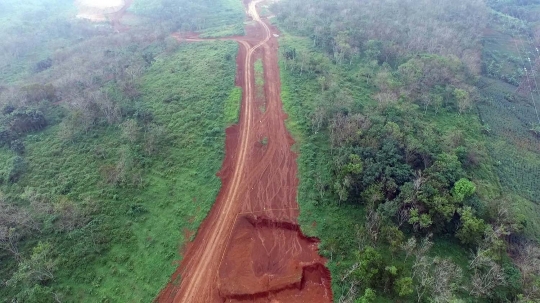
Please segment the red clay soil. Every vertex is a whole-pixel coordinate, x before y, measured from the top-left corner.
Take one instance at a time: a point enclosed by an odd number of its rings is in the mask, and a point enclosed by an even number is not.
[[[133,2],[133,0],[124,0],[124,5],[119,11],[115,12],[110,15],[110,21],[114,29],[118,32],[127,31],[128,27],[122,24],[121,20],[126,13],[128,9],[131,5]]]
[[[303,236],[297,221],[299,211],[296,199],[298,186],[296,156],[291,150],[293,141],[284,124],[287,115],[283,112],[280,96],[280,79],[278,63],[278,43],[273,34],[278,32],[260,18],[256,10],[257,1],[244,0],[249,15],[257,24],[247,29],[247,36],[232,38],[240,43],[237,60],[238,70],[236,83],[244,89],[239,124],[226,129],[226,156],[219,176],[222,180],[222,187],[210,213],[201,226],[195,239],[187,248],[187,253],[168,284],[156,298],[157,302],[332,302],[330,272],[325,266],[326,260],[318,255],[318,239]],[[265,97],[258,100],[255,92],[254,61],[262,57],[265,75]],[[177,39],[192,41],[204,40],[196,37],[186,39],[176,35]],[[262,104],[265,108],[264,113],[260,109]]]

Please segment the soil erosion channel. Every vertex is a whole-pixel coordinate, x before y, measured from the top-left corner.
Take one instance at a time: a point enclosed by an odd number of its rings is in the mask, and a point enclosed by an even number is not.
[[[254,22],[246,28],[247,36],[231,38],[239,42],[237,84],[244,89],[239,124],[227,128],[225,160],[219,175],[222,180],[222,187],[212,210],[199,229],[196,239],[189,246],[182,262],[168,284],[161,292],[156,301],[165,302],[331,302],[330,275],[325,265],[326,260],[318,255],[318,240],[306,237],[301,233],[297,220],[299,211],[296,199],[298,182],[297,177],[296,155],[291,151],[293,141],[284,124],[285,117],[280,97],[280,78],[278,64],[278,44],[274,35],[276,31],[267,22],[259,17],[256,6],[260,1],[243,0],[248,14]],[[264,73],[264,96],[256,93],[254,62],[262,58]],[[177,34],[176,39],[194,42],[204,40],[196,38],[182,39]]]

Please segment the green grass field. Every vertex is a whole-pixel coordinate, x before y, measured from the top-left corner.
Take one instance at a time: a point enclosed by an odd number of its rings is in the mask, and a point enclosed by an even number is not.
[[[477,105],[478,111],[487,136],[486,144],[490,155],[494,160],[497,174],[500,180],[501,187],[516,214],[523,218],[527,223],[524,233],[535,240],[540,238],[540,218],[538,214],[540,191],[540,142],[531,130],[538,122],[535,107],[540,106],[540,94],[524,90],[518,90],[518,87],[526,77],[523,68],[531,69],[527,58],[536,59],[537,55],[530,40],[523,35],[525,23],[498,12],[493,12],[494,16],[484,37],[483,50],[483,75],[479,82],[480,99]],[[538,18],[533,12],[538,9],[538,5],[529,5],[520,13],[529,12],[524,16],[533,21]],[[513,6],[509,3],[499,3],[503,6]]]

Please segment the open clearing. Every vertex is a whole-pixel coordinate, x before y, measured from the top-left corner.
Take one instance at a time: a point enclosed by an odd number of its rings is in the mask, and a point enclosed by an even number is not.
[[[300,230],[297,220],[299,211],[296,199],[298,185],[296,156],[290,149],[294,142],[284,124],[286,116],[282,109],[278,60],[277,31],[259,17],[256,6],[260,1],[245,1],[248,13],[255,23],[246,29],[246,37],[229,38],[239,42],[237,85],[243,88],[242,104],[239,124],[227,128],[226,145],[226,156],[219,176],[222,180],[222,187],[212,210],[199,229],[196,239],[189,247],[180,266],[158,298],[158,302],[315,302],[331,302],[330,275],[325,265],[326,260],[318,255],[318,239],[305,237]],[[264,70],[264,99],[256,95],[254,63],[258,58],[262,59]],[[205,40],[197,38],[184,39],[193,42]],[[265,105],[266,111],[259,111],[261,105]]]

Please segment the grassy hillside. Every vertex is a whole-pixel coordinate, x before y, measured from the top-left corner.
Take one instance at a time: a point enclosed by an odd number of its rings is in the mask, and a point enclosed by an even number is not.
[[[540,123],[537,113],[540,105],[540,97],[537,85],[539,53],[535,48],[535,31],[540,20],[533,12],[538,9],[538,5],[516,4],[512,2],[494,4],[483,41],[483,75],[479,84],[481,99],[477,106],[485,131],[489,138],[488,143],[489,151],[496,163],[497,172],[505,192],[513,196],[510,200],[518,213],[525,217],[528,223],[525,233],[537,240],[540,235],[538,227],[540,220],[538,213],[540,190],[540,182],[538,176],[540,169],[540,138],[536,129]]]
[[[172,28],[159,27],[151,20],[164,17],[148,11],[127,33],[114,33],[107,24],[95,24],[73,18],[76,12],[71,2],[50,0],[37,3],[1,3],[0,32],[5,41],[0,86],[0,302],[150,302],[165,285],[181,258],[185,242],[191,239],[212,205],[221,184],[216,175],[223,159],[225,128],[238,120],[241,91],[235,84],[237,44],[230,42],[180,44],[168,36]],[[244,18],[241,4],[222,1],[196,5],[188,14],[203,16],[211,4],[221,11],[212,11],[212,17],[219,21],[198,25],[197,30],[216,31],[218,26],[241,28]],[[174,20],[180,28],[191,21],[177,14]],[[29,18],[45,11],[49,13],[40,18]],[[141,5],[152,1],[136,1]]]
[[[39,204],[50,211],[44,215],[45,224],[38,237],[24,242],[28,248],[41,243],[51,244],[51,255],[55,263],[54,279],[46,284],[47,292],[59,293],[66,301],[111,301],[149,302],[165,284],[181,258],[180,252],[184,243],[191,238],[209,210],[220,187],[219,179],[215,175],[222,163],[224,140],[224,129],[232,120],[224,115],[228,100],[237,92],[234,86],[236,45],[232,43],[211,43],[183,46],[173,55],[160,57],[141,79],[142,94],[137,104],[137,111],[120,126],[98,127],[81,136],[75,142],[67,142],[59,136],[60,126],[51,127],[45,131],[27,138],[24,158],[27,166],[26,172],[16,184],[5,184],[2,189],[4,201],[15,200],[22,204]],[[5,299],[29,286],[21,283],[2,288]],[[69,208],[75,227],[62,229],[65,214],[55,210]],[[9,261],[1,274],[6,278],[17,266]],[[35,300],[38,295],[18,293],[26,300]],[[2,149],[2,157],[8,159],[15,154]],[[134,123],[128,132],[126,123]]]

